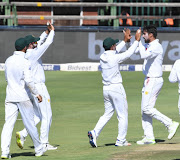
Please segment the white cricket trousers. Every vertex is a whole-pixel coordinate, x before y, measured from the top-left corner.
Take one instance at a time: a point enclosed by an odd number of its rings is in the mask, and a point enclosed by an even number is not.
[[[126,94],[124,88],[122,84],[110,84],[112,85],[104,86],[103,89],[104,102],[105,112],[103,116],[101,116],[94,129],[97,137],[98,137],[104,127],[111,118],[113,116],[115,109],[117,113],[118,125],[118,134],[117,139],[123,142],[126,141],[127,130],[128,126],[128,107],[126,98]]]
[[[49,133],[52,121],[52,113],[50,101],[50,96],[49,94],[46,86],[45,83],[39,83],[35,84],[36,87],[38,91],[38,92],[42,97],[42,102],[40,103],[38,103],[38,101],[36,97],[33,97],[33,103],[35,115],[34,120],[36,126],[41,120],[40,135],[40,139],[43,144],[45,143],[49,143],[48,139],[49,135]],[[26,128],[19,132],[25,137],[28,135],[28,131],[27,133]]]
[[[21,114],[21,115],[24,125],[27,129],[28,133],[29,133],[32,140],[34,144],[36,154],[42,151],[42,145],[39,139],[39,134],[34,122],[34,113],[33,106],[30,100],[27,101],[19,102],[5,102],[5,122],[1,135],[1,146],[2,154],[9,154],[10,152],[10,147],[13,129],[18,116],[19,110]]]
[[[144,132],[144,134],[147,138],[154,139],[154,136],[152,122],[152,118],[154,118],[158,120],[168,128],[172,123],[172,119],[169,118],[161,113],[155,108],[154,107],[158,96],[163,85],[163,79],[162,77],[156,78],[147,78],[146,76],[144,83],[144,85],[142,91],[142,100],[141,104],[142,118],[142,125]]]

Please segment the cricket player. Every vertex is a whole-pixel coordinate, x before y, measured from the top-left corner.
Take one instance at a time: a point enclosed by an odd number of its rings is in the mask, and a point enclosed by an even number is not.
[[[169,77],[169,81],[172,83],[178,82],[179,88],[178,93],[179,91],[179,99],[178,104],[179,114],[180,116],[180,59],[178,60],[176,60],[170,73]]]
[[[140,40],[139,45],[139,49],[141,58],[144,59],[143,70],[145,77],[144,81],[144,85],[142,89],[142,99],[141,103],[142,121],[142,125],[144,132],[144,138],[141,140],[137,141],[137,144],[141,145],[148,144],[156,144],[155,139],[153,131],[152,121],[152,117],[158,120],[167,127],[169,133],[168,138],[168,139],[172,139],[175,134],[177,129],[179,125],[179,123],[174,121],[158,111],[156,108],[154,108],[157,98],[163,85],[162,71],[163,53],[163,49],[161,44],[160,44],[158,39],[156,39],[157,35],[157,30],[155,26],[154,25],[150,25],[143,28],[143,37],[145,41],[145,45],[144,46]]]
[[[10,146],[14,125],[18,116],[18,112],[20,111],[23,122],[34,144],[36,154],[34,155],[36,156],[40,156],[47,150],[42,144],[39,139],[39,135],[36,127],[34,123],[34,115],[33,106],[27,93],[25,87],[28,86],[32,93],[36,98],[39,102],[42,102],[42,98],[36,88],[33,81],[31,73],[31,66],[30,66],[28,61],[24,57],[25,55],[27,42],[24,38],[20,38],[16,40],[15,45],[16,50],[13,54],[13,55],[8,58],[5,63],[5,76],[7,83],[6,93],[5,106],[5,124],[4,124],[1,136],[1,147],[2,153],[1,158],[3,159],[7,159],[11,158],[10,151]]]
[[[103,46],[105,50],[105,51],[100,57],[100,64],[102,69],[102,73],[103,83],[104,84],[103,89],[104,102],[105,112],[103,116],[101,116],[94,129],[88,132],[89,142],[92,147],[97,147],[97,145],[96,141],[104,127],[111,118],[113,115],[115,110],[117,112],[118,126],[118,133],[117,140],[115,146],[130,146],[131,144],[126,141],[126,137],[128,124],[128,106],[126,98],[126,94],[124,88],[122,84],[122,77],[120,73],[120,63],[121,63],[128,59],[135,51],[138,46],[139,41],[141,36],[141,30],[137,31],[135,37],[136,41],[133,44],[127,51],[120,54],[119,45],[123,45],[121,43],[124,43],[131,40],[131,33],[129,29],[127,29],[123,32],[125,33],[125,38],[124,42],[122,42],[116,46],[117,41],[119,40],[114,40],[110,37],[105,39],[103,42]]]
[[[50,96],[48,92],[47,88],[45,84],[45,76],[43,67],[41,57],[45,52],[53,41],[54,35],[55,35],[54,31],[54,27],[51,23],[49,27],[48,25],[48,29],[41,34],[40,39],[36,38],[31,35],[26,36],[25,38],[27,41],[29,46],[28,47],[25,57],[31,64],[33,75],[33,79],[35,83],[35,85],[38,91],[41,95],[43,99],[42,103],[38,103],[36,98],[33,96],[34,111],[36,116],[35,117],[35,122],[36,126],[41,120],[40,135],[40,139],[43,145],[47,147],[48,150],[55,150],[58,148],[49,144],[48,138],[49,134],[49,132],[52,120],[52,113],[50,101]],[[17,144],[19,148],[23,149],[25,138],[28,134],[27,130],[23,129],[22,131],[16,132]]]

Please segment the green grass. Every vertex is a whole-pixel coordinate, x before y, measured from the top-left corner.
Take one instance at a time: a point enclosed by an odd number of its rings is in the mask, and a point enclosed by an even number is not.
[[[141,90],[143,85],[144,75],[140,72],[122,72],[123,83],[127,96],[129,111],[129,122],[127,140],[131,142],[133,146],[127,147],[115,147],[114,144],[116,140],[118,123],[117,122],[116,113],[104,128],[97,142],[99,148],[91,148],[88,141],[87,131],[92,130],[96,124],[99,118],[104,112],[101,72],[46,72],[46,84],[51,97],[53,116],[53,120],[50,132],[49,140],[51,144],[59,146],[57,151],[47,151],[43,157],[37,159],[50,160],[107,160],[105,159],[124,160],[146,160],[144,159],[153,160],[171,160],[180,159],[180,133],[178,131],[175,137],[170,141],[167,140],[168,133],[163,124],[155,120],[153,122],[155,136],[158,141],[158,144],[149,146],[140,146],[136,145],[136,141],[140,139],[143,135],[143,131],[141,125],[141,112],[140,108],[141,100]],[[157,100],[156,107],[157,109],[174,120],[179,121],[180,119],[177,106],[178,100],[178,85],[169,83],[168,80],[169,72],[164,72],[164,85]],[[13,159],[22,160],[28,160],[35,159],[34,154],[33,144],[29,136],[25,142],[24,150],[19,149],[16,145],[15,132],[20,130],[24,127],[22,121],[18,120],[15,125],[11,143],[11,153]],[[6,83],[4,77],[4,72],[0,72],[0,125],[1,131],[4,123],[4,104]]]

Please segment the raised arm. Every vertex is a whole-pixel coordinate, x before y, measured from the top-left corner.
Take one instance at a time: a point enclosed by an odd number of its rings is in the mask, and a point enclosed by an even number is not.
[[[135,41],[134,41],[133,45],[126,51],[120,54],[116,54],[116,56],[118,63],[121,63],[130,57],[135,51],[137,47],[139,42],[137,40]]]
[[[124,34],[124,40],[116,46],[116,51],[119,53],[125,45],[127,43],[125,42],[130,42],[131,37],[132,38],[131,34],[131,30],[129,29],[124,28],[123,32]]]
[[[120,54],[117,54],[116,56],[118,63],[121,63],[130,57],[135,51],[138,46],[140,39],[141,35],[141,31],[139,28],[136,32],[135,39],[134,43],[132,45],[127,51]]]
[[[47,22],[47,29],[40,35],[40,40],[37,42],[38,43],[38,46],[42,45],[46,39],[51,30],[52,30],[51,23],[49,21]],[[53,28],[54,28],[54,27]],[[54,29],[53,29],[54,30]]]
[[[37,48],[33,49],[28,49],[26,53],[26,58],[32,62],[30,63],[35,63],[40,57],[41,59],[41,57],[45,52],[53,41],[55,33],[54,31],[54,27],[51,25],[52,27],[50,28],[52,28],[46,40],[43,44],[38,46]]]
[[[119,53],[125,45],[126,44],[125,41],[121,41],[116,47],[117,54],[118,53]]]
[[[49,33],[46,31],[44,31],[40,36],[39,38],[41,39],[38,41],[37,42],[38,45],[36,46],[38,47],[43,44],[47,37]]]

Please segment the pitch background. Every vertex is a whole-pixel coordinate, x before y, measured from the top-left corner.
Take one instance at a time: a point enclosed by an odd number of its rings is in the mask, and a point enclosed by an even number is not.
[[[122,72],[123,80],[123,84],[126,91],[129,109],[129,122],[127,140],[133,144],[129,147],[115,147],[114,144],[116,140],[118,122],[117,124],[116,112],[103,130],[97,142],[99,148],[91,148],[88,141],[87,132],[94,128],[100,116],[104,114],[104,109],[101,78],[101,72],[53,72],[46,72],[46,84],[51,96],[51,100],[53,113],[53,117],[52,126],[50,132],[49,140],[52,145],[58,146],[58,150],[54,151],[47,151],[43,157],[37,159],[50,160],[111,160],[109,159],[118,160],[146,160],[144,159],[153,160],[176,160],[180,159],[180,128],[177,132],[176,136],[171,140],[167,140],[168,133],[163,124],[155,120],[153,121],[154,133],[156,138],[157,144],[148,146],[149,145],[141,146],[136,145],[136,141],[142,138],[143,134],[141,123],[141,113],[140,109],[141,97],[141,92],[144,76],[141,72]],[[156,108],[163,113],[176,121],[180,121],[177,105],[178,101],[178,85],[169,83],[168,80],[169,72],[164,72],[164,84],[156,104]],[[30,137],[27,137],[23,151],[16,146],[15,132],[23,128],[23,124],[21,120],[17,120],[12,136],[11,149],[12,158],[16,160],[31,160],[35,159],[33,145]],[[6,84],[4,76],[4,72],[0,72],[0,129],[1,131],[4,123],[4,109],[5,90]],[[18,119],[21,118],[19,113]]]

